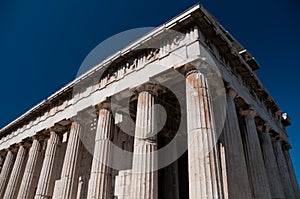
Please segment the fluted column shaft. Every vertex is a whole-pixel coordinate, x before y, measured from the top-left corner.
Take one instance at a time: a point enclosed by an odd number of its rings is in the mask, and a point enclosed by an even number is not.
[[[95,145],[93,159],[91,172],[91,176],[88,193],[88,198],[99,199],[97,198],[106,199],[112,198],[112,181],[111,168],[109,167],[111,159],[111,150],[110,141],[112,130],[112,114],[108,109],[102,108],[99,112],[98,124],[95,137]]]
[[[228,183],[227,170],[226,161],[225,148],[222,142],[220,142],[219,145],[220,153],[221,167],[223,183],[222,183],[224,194],[223,199],[229,199]]]
[[[218,162],[219,160],[213,145],[215,140],[213,118],[212,120],[211,102],[207,79],[204,75],[197,71],[189,71],[186,77],[187,113],[188,146],[188,160],[189,182],[189,197],[192,199],[204,199],[220,198],[222,197],[222,193],[218,186],[219,186],[218,178],[219,174],[217,170]]]
[[[2,167],[4,163],[4,159],[2,155],[0,153],[0,172],[1,174]]]
[[[0,153],[0,174],[2,169],[4,159],[2,155]]]
[[[255,114],[255,112],[251,110],[250,110],[246,112],[245,119],[245,125],[246,129],[245,136],[245,145],[246,151],[245,149],[248,166],[248,172],[254,197],[254,198],[259,199],[270,199],[272,198],[271,191],[269,185],[265,166],[262,153],[259,139],[254,118]]]
[[[284,156],[281,144],[279,141],[275,141],[274,144],[274,149],[276,157],[280,175],[282,184],[283,185],[285,197],[289,199],[296,199],[295,192],[294,194],[293,186],[291,182],[287,164]]]
[[[2,170],[1,169],[0,182],[0,198],[2,198],[6,189],[7,183],[9,179],[13,165],[14,156],[12,152],[13,151],[8,151],[6,155]]]
[[[78,156],[80,147],[81,140],[80,142],[80,133],[82,129],[81,125],[77,122],[73,122],[71,128],[67,145],[67,147],[65,156],[61,175],[61,182],[60,187],[54,187],[60,189],[60,192],[59,197],[63,199],[71,199],[75,197],[76,195],[75,185],[77,184],[76,179],[76,169],[78,160]]]
[[[133,157],[132,174],[131,187],[131,199],[139,199],[143,198],[148,199],[157,199],[157,171],[155,171],[157,163],[157,156],[153,152],[157,150],[157,145],[155,131],[156,124],[155,117],[154,105],[155,101],[155,97],[152,93],[145,91],[140,92],[138,97],[137,114],[136,123],[134,144]]]
[[[226,166],[228,183],[228,195],[230,199],[235,199],[246,198],[250,199],[252,198],[250,186],[247,171],[247,167],[243,147],[240,129],[239,127],[236,109],[234,101],[235,93],[232,91],[230,91],[226,98],[227,98],[227,102],[228,106],[227,111],[227,116],[225,122],[223,133],[224,146],[225,148]]]
[[[18,185],[21,178],[22,178],[22,174],[21,172],[22,168],[26,155],[26,150],[23,145],[19,146],[19,147],[15,162],[9,180],[5,193],[3,198],[5,199],[9,199],[16,198],[19,189]]]
[[[295,194],[296,198],[300,198],[300,191],[296,175],[294,169],[292,161],[290,155],[289,151],[286,148],[284,151],[283,149],[284,155],[288,166],[291,182],[292,180],[293,187]]]
[[[47,148],[46,146],[45,156],[43,161],[43,165],[41,170],[39,179],[36,192],[35,199],[42,199],[51,198],[53,193],[55,178],[55,174],[54,176],[56,164],[55,160],[55,156],[59,154],[57,154],[57,149],[60,142],[60,139],[58,135],[53,131],[50,132],[50,137],[47,142]]]
[[[285,198],[281,182],[278,168],[274,152],[270,135],[267,129],[266,130],[262,130],[262,150],[265,164],[271,190],[273,198]]]
[[[40,152],[40,142],[36,139],[34,139],[32,145],[30,149],[27,163],[25,169],[24,173],[20,187],[19,193],[18,194],[18,198],[33,198],[34,191],[35,187],[33,181],[34,174],[38,159],[38,156]]]

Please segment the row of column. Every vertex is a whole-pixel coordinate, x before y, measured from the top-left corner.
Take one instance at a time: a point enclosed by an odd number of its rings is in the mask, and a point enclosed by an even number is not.
[[[287,198],[294,199],[299,198],[299,188],[288,151],[284,149],[279,139],[271,138],[270,133],[270,128],[266,126],[257,131],[257,127],[255,121],[256,112],[250,109],[238,112],[241,118],[238,118],[234,100],[237,95],[231,88],[227,94],[227,116],[223,130],[222,139],[224,146],[225,162],[221,164],[222,169],[226,169],[226,175],[222,174],[222,179],[218,178],[219,172],[217,166],[220,160],[214,156],[219,152],[217,148],[211,145],[215,135],[214,128],[214,119],[208,85],[206,77],[198,71],[194,70],[190,70],[186,73],[187,113],[188,149],[189,189],[189,198],[249,198],[263,199],[282,198]],[[223,189],[218,189],[218,180],[222,181]],[[222,159],[222,147],[221,149],[221,161]],[[241,125],[243,129],[239,129]]]
[[[255,119],[256,114],[254,110],[251,109],[240,111],[241,118],[238,119],[234,102],[234,98],[238,95],[234,91],[230,90],[227,96],[227,101],[228,105],[227,116],[223,133],[226,155],[228,183],[229,190],[228,192],[229,198],[258,198],[262,199],[269,198],[291,198],[296,199],[299,190],[297,181],[295,179],[292,185],[292,179],[296,177],[291,162],[288,150],[284,149],[279,139],[272,137],[269,125],[256,126]],[[239,126],[239,120],[243,120],[242,121]],[[239,128],[240,125],[242,129]]]
[[[227,171],[228,169],[227,176],[233,175],[231,179],[228,176],[229,191],[230,198],[282,198],[298,198],[298,184],[295,179],[293,185],[292,180],[296,178],[292,165],[288,166],[291,161],[288,150],[283,147],[279,139],[271,136],[271,130],[268,125],[256,126],[255,119],[256,114],[254,110],[240,111],[241,121],[239,126],[239,120],[237,116],[234,100],[236,93],[231,90],[227,96],[228,110],[229,115],[227,117],[223,134],[225,147],[227,151],[226,155]],[[233,157],[238,157],[240,159],[232,160]],[[230,164],[234,164],[234,168],[231,168]],[[228,128],[231,124],[234,128]],[[243,141],[239,143],[237,139],[242,140]],[[237,145],[241,143],[238,150]],[[244,129],[239,129],[240,125]],[[237,186],[231,185],[237,183]]]
[[[54,185],[56,178],[55,174],[57,166],[57,162],[56,157],[60,155],[56,152],[60,143],[60,136],[52,130],[50,133],[50,137],[47,142],[47,145],[43,160],[41,162],[41,143],[37,138],[33,138],[32,146],[29,151],[28,158],[25,168],[23,168],[24,163],[26,160],[26,146],[20,145],[14,162],[13,152],[8,150],[0,177],[0,198],[10,199],[13,198],[34,198],[38,199],[45,198],[51,198],[54,191]],[[66,154],[64,161],[61,177],[63,184],[61,188],[61,198],[71,198],[72,193],[72,189],[74,181],[76,157],[78,153],[79,138],[78,134],[80,130],[78,123],[74,122],[72,125]]]
[[[288,150],[283,150],[280,141],[270,137],[270,128],[266,126],[257,131],[255,120],[255,112],[251,110],[241,112],[244,123],[240,125],[234,101],[236,93],[231,90],[227,96],[227,115],[222,136],[223,146],[221,153],[214,144],[217,140],[214,130],[213,113],[207,78],[197,70],[189,69],[186,73],[187,130],[188,134],[188,162],[189,184],[189,195],[190,199],[209,198],[256,198],[260,199],[283,198],[296,199],[298,186]],[[58,155],[58,147],[61,141],[60,136],[52,130],[47,142],[46,149],[42,163],[39,167],[42,143],[34,136],[27,160],[26,146],[20,145],[15,158],[13,151],[8,151],[2,169],[0,177],[0,198],[51,198],[54,191],[59,198],[74,198],[76,194],[76,168],[79,150],[81,144],[80,135],[82,128],[79,122],[73,121],[70,131],[60,179],[59,186],[54,186],[56,180],[55,173],[57,164],[54,158]],[[158,199],[157,186],[157,157],[153,152],[157,150],[156,121],[154,106],[157,95],[153,87],[144,86],[139,90],[133,155],[130,198],[134,199],[145,198]],[[88,192],[88,198],[101,198],[105,199],[112,198],[112,169],[107,166],[111,160],[111,140],[113,125],[112,115],[108,106],[100,106],[91,173]],[[40,173],[36,170],[41,167]],[[23,168],[25,160],[27,165]],[[222,173],[222,169],[227,171]]]

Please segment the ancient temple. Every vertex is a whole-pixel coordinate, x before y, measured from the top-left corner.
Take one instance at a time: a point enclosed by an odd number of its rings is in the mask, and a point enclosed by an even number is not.
[[[0,198],[9,199],[17,198],[54,199],[92,198],[97,199],[221,199],[295,199],[300,198],[299,188],[289,151],[291,147],[286,130],[291,123],[287,114],[282,112],[255,74],[260,67],[252,55],[221,26],[212,15],[199,4],[197,4],[132,43],[104,60],[0,130]]]

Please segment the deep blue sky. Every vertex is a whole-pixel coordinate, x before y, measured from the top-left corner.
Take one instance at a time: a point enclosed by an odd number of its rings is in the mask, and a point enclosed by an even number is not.
[[[198,2],[189,0],[176,1],[172,0],[164,1],[157,0],[145,1],[81,1],[77,0],[69,1],[54,0],[50,1],[32,0],[0,0],[0,58],[1,70],[0,127],[2,127],[57,90],[67,83],[74,79],[82,61],[89,52],[100,42],[113,35],[132,28],[158,26]],[[238,41],[251,52],[261,65],[261,69],[257,73],[264,85],[279,104],[282,110],[288,112],[292,119],[293,125],[288,130],[291,143],[293,147],[291,152],[298,178],[300,178],[300,119],[299,115],[300,111],[299,100],[300,71],[299,58],[300,30],[299,15],[300,3],[296,0],[271,0],[231,1],[204,0],[200,1]]]

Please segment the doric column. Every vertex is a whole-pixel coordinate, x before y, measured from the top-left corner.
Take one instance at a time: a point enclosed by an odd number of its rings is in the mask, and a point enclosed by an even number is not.
[[[1,174],[2,167],[4,163],[4,159],[2,154],[1,153],[0,151],[0,172]]]
[[[75,197],[76,195],[76,191],[77,191],[74,186],[78,184],[76,177],[76,169],[78,160],[78,156],[81,142],[80,139],[80,134],[82,129],[81,125],[78,121],[74,121],[71,126],[71,130],[70,131],[67,145],[66,152],[63,164],[61,176],[61,182],[59,186],[55,186],[55,189],[59,189],[60,191],[58,195],[60,198],[65,199],[71,199]]]
[[[245,115],[245,128],[246,126],[245,135],[245,149],[246,157],[248,165],[248,172],[251,184],[253,194],[256,199],[272,199],[271,191],[269,185],[265,166],[263,158],[259,139],[255,122],[254,118],[256,114],[253,110],[248,110],[241,113]]]
[[[222,141],[221,143],[220,141],[219,145],[220,153],[221,165],[222,177],[223,181],[222,186],[223,186],[224,196],[223,198],[225,199],[229,199],[228,183],[227,170],[226,161],[225,148]]]
[[[95,138],[95,145],[92,164],[90,181],[89,185],[88,196],[89,199],[96,199],[100,198],[103,199],[107,199],[112,198],[112,172],[110,167],[109,167],[111,159],[111,142],[110,140],[112,135],[113,121],[112,115],[110,111],[107,107],[101,107],[99,111],[98,123]],[[107,103],[109,104],[109,102],[105,102],[100,105],[102,106]]]
[[[188,160],[189,182],[189,197],[192,199],[204,199],[220,198],[222,197],[222,193],[219,188],[219,175],[218,170],[219,160],[213,145],[215,141],[213,117],[211,106],[211,102],[207,79],[203,74],[196,70],[189,70],[186,75],[186,89],[187,111],[188,148]]]
[[[35,183],[33,183],[33,178],[34,176],[40,150],[40,143],[34,136],[33,141],[33,142],[29,152],[28,158],[25,169],[24,173],[20,187],[18,195],[18,198],[33,198],[35,189]]]
[[[226,97],[227,101],[227,114],[224,126],[223,133],[224,146],[225,148],[226,166],[228,183],[228,195],[230,199],[236,199],[245,198],[252,199],[249,180],[247,172],[247,168],[241,135],[238,120],[234,99],[236,95],[234,91],[230,89]]]
[[[47,142],[47,148],[46,146],[45,156],[43,161],[43,165],[41,170],[36,192],[35,199],[42,199],[51,198],[53,193],[55,178],[55,169],[56,167],[55,156],[59,154],[57,154],[57,149],[60,142],[60,139],[58,135],[53,131],[50,132],[50,137]]]
[[[11,150],[8,150],[8,151],[5,158],[4,164],[1,171],[0,180],[0,198],[3,198],[4,193],[6,189],[7,183],[9,179],[13,165],[14,156]]]
[[[282,184],[283,186],[285,197],[289,199],[296,199],[295,192],[294,194],[293,186],[291,182],[287,164],[283,153],[282,146],[279,140],[276,140],[274,143],[274,149],[276,157],[280,175]]]
[[[147,85],[147,86],[139,88],[138,102],[137,107],[136,123],[134,143],[133,158],[132,168],[131,191],[130,199],[139,199],[143,198],[152,199],[157,199],[157,171],[155,171],[157,166],[157,157],[154,153],[157,149],[157,139],[155,134],[156,128],[156,123],[154,106],[155,102],[155,94],[151,85]]]
[[[284,154],[287,164],[289,171],[291,181],[293,185],[293,187],[295,194],[296,198],[300,198],[300,191],[296,175],[294,169],[292,161],[288,149],[285,149],[283,150]]]
[[[273,148],[271,138],[269,132],[270,129],[269,126],[264,126],[260,128],[261,132],[261,138],[262,150],[267,174],[269,181],[269,183],[271,190],[273,198],[285,198],[281,182],[278,168]]]
[[[5,199],[9,199],[16,198],[19,188],[19,183],[22,177],[22,173],[21,172],[22,168],[26,155],[26,149],[23,147],[25,146],[20,145],[18,151],[14,165],[9,180],[5,193],[3,198]]]

